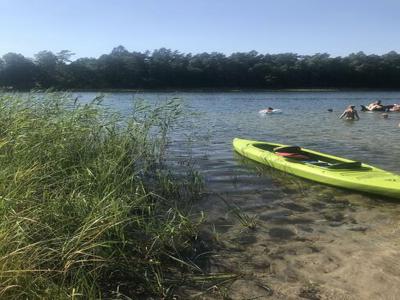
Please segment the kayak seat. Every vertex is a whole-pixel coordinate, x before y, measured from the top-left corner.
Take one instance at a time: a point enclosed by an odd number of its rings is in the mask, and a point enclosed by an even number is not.
[[[308,160],[311,159],[307,156],[299,153],[281,152],[276,152],[275,154],[282,157],[294,159],[299,160]]]
[[[278,153],[282,152],[287,153],[299,153],[301,151],[301,147],[297,146],[279,146],[281,147],[277,147],[273,148],[273,151]]]
[[[273,148],[273,152],[274,151],[276,155],[281,156],[286,158],[290,158],[298,160],[309,160],[310,158],[302,152],[301,147],[297,146],[279,146],[281,147],[277,147]]]
[[[332,164],[333,165],[328,166],[329,169],[356,169],[361,168],[362,164],[363,163],[355,161],[353,162],[348,162]]]

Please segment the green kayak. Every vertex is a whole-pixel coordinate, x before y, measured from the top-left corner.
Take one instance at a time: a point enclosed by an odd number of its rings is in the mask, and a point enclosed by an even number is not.
[[[369,193],[400,199],[400,176],[369,165],[363,163],[318,152],[298,147],[266,142],[262,142],[235,138],[233,141],[233,147],[238,153],[250,159],[288,173],[324,184]]]

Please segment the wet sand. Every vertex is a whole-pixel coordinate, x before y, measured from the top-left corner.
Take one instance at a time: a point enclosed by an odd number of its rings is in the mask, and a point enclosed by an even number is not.
[[[226,177],[211,180],[218,188],[218,192],[213,190],[213,185],[210,181],[209,191],[198,207],[207,212],[207,222],[203,228],[203,234],[212,240],[214,253],[208,263],[207,271],[213,273],[232,273],[241,275],[236,279],[222,286],[218,286],[210,293],[201,297],[205,299],[396,299],[400,296],[400,204],[379,198],[328,187],[255,166],[260,173],[257,180],[248,181],[246,171],[238,169],[229,182]],[[247,216],[250,221],[257,221],[254,229],[246,228],[241,222],[237,211],[238,207],[242,217]],[[225,186],[225,192],[221,192],[221,186]]]

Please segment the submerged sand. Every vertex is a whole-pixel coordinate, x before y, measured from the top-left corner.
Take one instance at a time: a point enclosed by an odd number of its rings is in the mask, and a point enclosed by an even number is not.
[[[218,195],[211,191],[200,204],[201,208],[207,212],[208,220],[204,227],[203,233],[213,244],[213,254],[208,262],[207,271],[213,273],[230,273],[239,275],[237,279],[214,287],[211,292],[200,297],[206,299],[398,299],[400,295],[400,204],[375,197],[371,197],[294,179],[275,178],[276,182],[272,182],[272,188],[264,189],[260,187],[251,189],[236,187]],[[246,227],[243,221],[256,222],[255,228],[251,229]]]

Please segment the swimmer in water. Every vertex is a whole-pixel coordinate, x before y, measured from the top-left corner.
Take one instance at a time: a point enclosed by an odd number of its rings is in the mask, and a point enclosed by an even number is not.
[[[400,112],[400,104],[393,104],[393,105],[389,110],[389,111],[396,112]]]
[[[339,119],[345,118],[347,120],[358,120],[360,119],[358,113],[355,109],[355,106],[353,105],[349,105],[351,106],[348,106],[341,116],[340,115]]]
[[[376,101],[368,105],[367,107],[369,111],[380,110],[384,110],[384,106],[381,104],[381,100],[377,100],[379,101]]]

